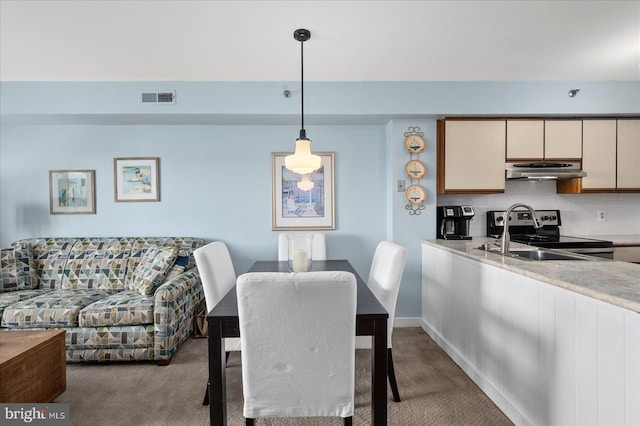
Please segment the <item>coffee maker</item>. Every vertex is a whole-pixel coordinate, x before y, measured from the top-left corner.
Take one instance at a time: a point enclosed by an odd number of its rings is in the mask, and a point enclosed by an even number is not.
[[[474,209],[470,206],[439,206],[437,209],[437,238],[440,239],[465,240],[471,239],[469,232],[470,221],[474,215]]]

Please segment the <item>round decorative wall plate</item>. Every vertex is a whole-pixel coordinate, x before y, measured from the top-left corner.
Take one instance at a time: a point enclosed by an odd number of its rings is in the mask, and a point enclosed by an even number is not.
[[[412,179],[420,179],[425,176],[426,172],[426,166],[421,161],[417,160],[410,160],[406,165],[405,170],[407,175]]]
[[[411,185],[405,190],[405,195],[408,201],[412,204],[419,204],[423,203],[426,197],[426,193],[424,189],[419,185]]]
[[[407,150],[411,153],[419,153],[424,151],[426,143],[423,137],[417,134],[409,134],[405,140],[405,146]]]

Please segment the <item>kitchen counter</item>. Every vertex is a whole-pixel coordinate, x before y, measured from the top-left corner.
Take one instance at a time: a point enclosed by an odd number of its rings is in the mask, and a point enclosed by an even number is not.
[[[605,425],[640,425],[640,374],[640,265],[610,260],[527,261],[477,249],[484,242],[495,242],[493,238],[479,237],[468,241],[422,240],[422,327],[509,418],[515,425],[577,425],[593,423]],[[512,243],[512,249],[536,249],[530,246]]]
[[[605,234],[603,235],[577,235],[580,237],[596,239],[609,241],[613,241],[614,247],[640,246],[640,234],[625,235],[619,234]]]
[[[522,275],[633,311],[640,314],[640,265],[630,263],[607,260],[587,261],[527,261],[477,249],[485,242],[493,243],[496,239],[484,237],[475,237],[471,240],[422,240],[423,243],[484,263],[517,273]],[[511,242],[511,249],[531,249],[531,246]],[[634,241],[632,238],[617,241]],[[605,235],[598,238],[604,239]]]

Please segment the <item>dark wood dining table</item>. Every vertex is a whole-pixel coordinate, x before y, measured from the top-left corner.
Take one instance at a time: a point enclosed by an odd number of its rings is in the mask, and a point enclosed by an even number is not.
[[[312,271],[347,271],[355,274],[357,282],[356,336],[372,336],[371,367],[371,425],[387,425],[387,325],[388,313],[353,268],[348,260],[333,260],[317,261],[313,260]],[[207,315],[208,327],[209,368],[210,425],[227,425],[225,352],[224,337],[240,337],[236,290],[235,285]],[[256,261],[247,272],[288,272],[287,261]]]

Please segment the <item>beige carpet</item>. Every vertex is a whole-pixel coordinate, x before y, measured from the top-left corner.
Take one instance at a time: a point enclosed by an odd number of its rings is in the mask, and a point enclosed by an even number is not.
[[[169,366],[160,367],[152,363],[67,364],[67,390],[56,401],[70,404],[70,421],[72,425],[209,425],[208,408],[201,405],[207,378],[207,339],[190,339],[178,351]],[[402,403],[394,403],[389,388],[388,425],[507,425],[512,424],[504,415],[420,328],[401,328],[394,330],[394,360]],[[354,417],[354,425],[370,425],[370,356],[368,350],[358,350],[356,357],[356,411]],[[229,425],[243,425],[240,354],[232,352],[227,369]],[[308,419],[266,419],[257,421],[257,425],[341,425],[340,418],[312,418]]]

